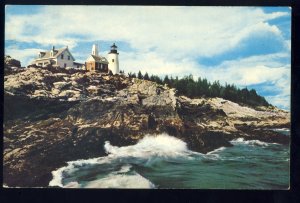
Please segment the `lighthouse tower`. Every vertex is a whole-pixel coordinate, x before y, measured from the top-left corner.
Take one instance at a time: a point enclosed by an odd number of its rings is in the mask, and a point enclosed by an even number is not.
[[[98,44],[93,44],[92,51],[92,55],[97,56],[98,56]]]
[[[109,64],[108,65],[108,69],[112,71],[113,74],[119,74],[119,61],[118,57],[119,53],[117,51],[117,47],[114,42],[114,44],[111,47],[111,49],[109,53],[108,54],[108,60]]]

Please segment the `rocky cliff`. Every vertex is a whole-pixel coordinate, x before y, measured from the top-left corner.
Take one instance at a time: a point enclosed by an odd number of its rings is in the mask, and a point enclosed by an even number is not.
[[[200,99],[193,99],[176,95],[176,90],[148,81],[118,75],[112,76],[105,74],[66,70],[34,68],[28,68],[22,71],[4,76],[4,183],[10,186],[17,186],[32,187],[47,186],[52,177],[51,171],[64,165],[66,161],[103,156],[105,155],[103,147],[105,141],[109,141],[113,145],[121,146],[134,144],[146,134],[154,135],[164,132],[177,137],[186,142],[191,150],[205,153],[223,146],[231,146],[229,141],[235,138],[240,137],[284,144],[289,144],[289,137],[281,135],[271,130],[271,128],[284,127],[290,127],[290,116],[288,112],[272,107],[259,107],[255,110],[220,98]]]

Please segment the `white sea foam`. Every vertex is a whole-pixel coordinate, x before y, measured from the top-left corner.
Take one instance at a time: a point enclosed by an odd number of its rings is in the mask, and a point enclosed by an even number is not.
[[[64,174],[70,174],[75,171],[80,169],[81,166],[86,165],[103,164],[118,163],[120,162],[124,164],[120,170],[115,172],[110,173],[107,177],[92,181],[86,187],[108,187],[129,188],[127,187],[135,188],[139,187],[144,188],[151,188],[155,186],[148,180],[134,171],[134,175],[122,174],[128,172],[131,167],[130,163],[139,164],[152,164],[157,158],[161,159],[178,158],[182,157],[190,159],[189,155],[194,153],[188,149],[186,143],[174,137],[172,137],[166,134],[161,134],[159,135],[147,135],[136,144],[134,145],[121,147],[113,146],[107,141],[104,146],[105,151],[108,153],[108,156],[83,160],[79,160],[67,162],[68,165],[51,172],[54,178],[50,181],[49,186],[70,187],[82,187],[77,181],[68,183],[64,185],[63,182]],[[137,182],[141,182],[138,185]]]
[[[236,139],[235,139],[231,141],[229,141],[233,144],[245,144],[250,145],[265,146],[269,146],[271,144],[277,144],[275,143],[267,143],[262,141],[256,140],[246,140],[243,138],[238,138]]]
[[[136,172],[134,175],[130,175],[114,174],[113,173],[108,176],[104,178],[92,181],[88,183],[85,187],[88,188],[155,188],[155,185],[148,180]]]
[[[219,160],[220,158],[220,157],[219,153],[227,148],[225,147],[221,147],[216,149],[212,151],[211,151],[204,155],[203,156],[203,157],[214,160]]]
[[[120,174],[124,173],[129,172],[132,166],[128,164],[123,166],[122,166],[120,170],[112,173],[115,174],[119,174],[122,173]]]
[[[227,148],[225,147],[221,147],[219,148],[218,148],[212,151],[207,153],[208,154],[212,154],[219,153],[219,152],[224,150]]]
[[[287,132],[291,130],[288,128],[274,128],[276,129],[272,129],[270,130],[281,131],[287,131]]]
[[[179,139],[170,136],[166,134],[159,134],[161,135],[151,136],[150,135],[146,136],[142,139],[135,145],[120,147],[113,146],[107,141],[104,146],[106,152],[112,156],[123,157],[149,158],[154,156],[165,157],[172,157],[185,156],[190,153],[187,147],[186,143]]]
[[[273,131],[281,133],[285,135],[290,135],[290,129],[288,128],[274,128],[276,129],[271,129],[269,130],[273,130]]]
[[[62,181],[63,175],[62,177],[62,172],[68,168],[69,167],[71,166],[69,164],[68,166],[62,167],[57,170],[53,171],[52,172],[53,179],[49,182],[49,186],[56,186],[63,187]]]
[[[70,182],[63,187],[67,188],[80,188],[81,186],[78,182],[74,181]]]
[[[79,169],[77,168],[86,164],[98,164],[105,163],[109,160],[104,159],[101,157],[99,158],[94,158],[83,160],[85,159],[81,159],[74,161],[70,161],[66,163],[69,165],[60,168],[56,170],[52,171],[52,173],[53,179],[49,182],[49,186],[54,186],[65,187],[62,182],[63,177],[63,173],[71,173]]]
[[[155,188],[155,185],[150,181],[139,174],[135,172],[133,175],[123,174],[117,174],[126,171],[119,171],[117,172],[113,172],[111,173],[106,177],[99,179],[91,181],[86,185],[84,186],[80,185],[78,182],[74,181],[70,182],[63,186],[65,188],[82,188],[80,187],[89,188],[146,188]],[[127,167],[124,168],[120,170],[126,170]]]

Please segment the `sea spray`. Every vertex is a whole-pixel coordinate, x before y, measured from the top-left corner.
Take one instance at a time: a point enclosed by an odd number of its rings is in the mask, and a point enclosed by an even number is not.
[[[121,157],[127,157],[129,156],[134,157],[147,158],[155,156],[166,157],[171,157],[186,156],[191,152],[187,148],[187,144],[181,140],[177,138],[170,136],[166,134],[161,134],[159,135],[147,135],[142,139],[135,145],[120,147],[111,146],[109,142],[105,142],[104,148],[106,152],[112,156]]]

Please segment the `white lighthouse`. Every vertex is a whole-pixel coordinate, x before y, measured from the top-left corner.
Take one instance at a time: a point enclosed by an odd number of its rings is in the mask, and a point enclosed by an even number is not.
[[[97,56],[98,56],[98,44],[93,44],[92,51],[92,55]]]
[[[114,44],[111,47],[111,49],[109,53],[108,54],[108,60],[109,64],[108,65],[108,69],[112,71],[113,74],[119,74],[119,61],[118,57],[119,53],[117,51],[117,47],[114,42]]]

